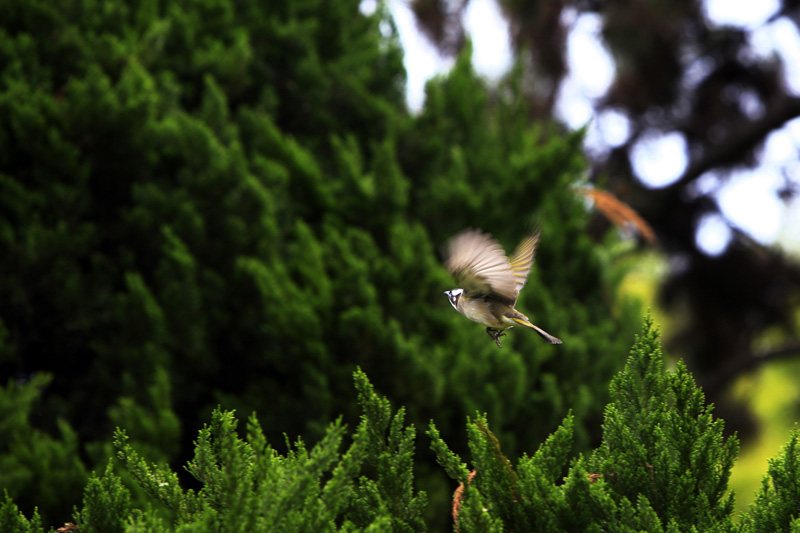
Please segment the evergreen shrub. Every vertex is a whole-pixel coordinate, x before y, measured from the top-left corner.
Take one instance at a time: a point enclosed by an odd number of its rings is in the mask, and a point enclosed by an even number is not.
[[[255,411],[270,443],[285,433],[317,443],[339,415],[352,426],[360,414],[350,398],[351,376],[357,367],[420,428],[432,418],[456,452],[468,450],[461,428],[468,413],[486,412],[505,453],[517,454],[557,429],[566,408],[572,409],[576,447],[585,451],[597,442],[608,382],[620,367],[640,314],[639,305],[616,297],[620,272],[609,245],[598,245],[587,233],[589,213],[572,188],[585,172],[580,133],[565,134],[554,125],[529,123],[524,74],[517,68],[494,91],[473,71],[468,48],[449,74],[428,83],[425,110],[413,115],[404,104],[405,75],[397,32],[382,3],[372,15],[360,11],[361,0],[208,0],[203,2],[6,0],[0,3],[0,374],[5,397],[22,403],[2,412],[7,438],[0,442],[0,463],[9,467],[0,484],[29,516],[35,505],[48,524],[77,504],[88,471],[105,471],[114,427],[124,427],[132,446],[148,459],[177,469],[186,484],[192,480],[180,467],[194,455],[189,442],[215,406],[247,415]],[[514,330],[499,351],[482,330],[453,311],[443,294],[453,283],[441,265],[437,249],[456,232],[471,225],[493,233],[509,250],[538,222],[543,230],[535,266],[519,302],[520,310],[566,342],[554,348],[529,332]],[[418,483],[429,495],[432,510],[448,503],[450,489],[431,453],[415,455]],[[24,398],[31,385],[41,392],[32,403]],[[130,500],[144,506],[144,494],[133,490]]]
[[[470,461],[468,465],[445,444],[433,422],[428,427],[431,446],[445,472],[458,484],[452,505],[453,527],[458,532],[516,531],[719,532],[796,532],[800,521],[799,431],[795,430],[782,456],[772,462],[757,500],[736,522],[733,518],[733,496],[726,486],[738,448],[736,436],[723,437],[723,422],[714,418],[701,393],[681,363],[673,373],[665,370],[657,332],[648,318],[625,366],[611,384],[611,401],[605,408],[602,443],[591,453],[575,453],[574,416],[568,413],[560,426],[532,453],[511,461],[490,429],[486,414],[478,414],[467,422]],[[312,446],[286,438],[283,454],[268,442],[255,415],[248,420],[245,437],[239,436],[234,412],[216,409],[196,440],[194,456],[185,468],[200,484],[200,490],[182,488],[178,475],[167,467],[146,461],[131,445],[124,430],[117,429],[114,440],[118,458],[150,499],[145,507],[134,507],[127,487],[109,465],[101,476],[92,476],[84,490],[83,507],[75,512],[73,526],[84,532],[227,531],[427,531],[424,515],[427,494],[414,488],[415,428],[406,424],[404,407],[393,411],[388,400],[378,395],[364,373],[357,369],[354,378],[362,414],[360,423],[350,435],[340,419],[328,426],[322,439]],[[43,532],[42,520],[35,511],[29,521],[7,495],[0,509],[0,528],[4,531]]]

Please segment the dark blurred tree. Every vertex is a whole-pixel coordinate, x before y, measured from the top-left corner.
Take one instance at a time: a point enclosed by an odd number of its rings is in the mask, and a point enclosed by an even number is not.
[[[0,374],[9,391],[47,372],[54,380],[9,429],[17,442],[38,430],[59,435],[84,462],[72,466],[77,480],[106,463],[113,426],[123,427],[149,460],[184,464],[191,450],[184,446],[217,404],[245,415],[255,410],[270,442],[283,442],[283,434],[317,441],[340,412],[353,425],[359,417],[349,378],[358,364],[391,400],[407,406],[409,421],[422,428],[432,417],[457,450],[464,418],[478,410],[489,413],[506,452],[516,456],[537,446],[572,409],[579,450],[597,439],[609,379],[619,368],[639,315],[637,304],[614,297],[620,271],[609,262],[610,250],[594,243],[587,234],[588,214],[571,187],[585,171],[580,134],[561,136],[551,126],[529,124],[521,71],[507,80],[503,97],[493,97],[470,66],[468,49],[448,76],[430,83],[425,112],[413,117],[405,107],[402,55],[392,23],[380,7],[372,16],[359,13],[359,0],[283,2],[211,0],[205,2],[101,1],[92,3],[19,0],[0,3]],[[543,235],[534,268],[518,307],[565,342],[552,348],[531,332],[513,331],[500,351],[479,327],[454,312],[443,294],[453,283],[440,264],[437,248],[457,231],[473,225],[494,233],[509,250],[538,221]],[[27,514],[36,504],[48,522],[58,521],[79,496],[64,485],[59,507],[36,499],[37,484],[49,481],[19,468],[15,483],[0,480]],[[420,483],[431,497],[430,513],[446,521],[452,489],[429,455],[420,457]],[[34,460],[71,464],[47,445]],[[0,448],[2,464],[18,464],[18,447]]]
[[[511,41],[529,75],[526,92],[533,120],[552,116],[556,93],[568,72],[566,50],[569,22],[586,13],[600,15],[602,37],[615,63],[615,77],[606,94],[595,102],[595,111],[615,110],[630,120],[630,134],[624,143],[592,159],[591,181],[598,181],[637,211],[653,226],[672,266],[661,286],[661,300],[679,319],[680,328],[666,340],[673,354],[684,356],[711,399],[718,402],[726,386],[739,374],[775,358],[800,355],[797,309],[800,304],[800,266],[780,250],[761,245],[733,227],[733,241],[722,254],[714,258],[700,250],[696,241],[697,226],[704,217],[722,213],[711,192],[698,181],[711,176],[717,189],[725,183],[731,170],[756,167],[766,137],[800,114],[800,99],[783,80],[786,66],[776,57],[763,57],[752,50],[751,29],[713,24],[704,14],[701,0],[634,0],[601,2],[582,0],[541,1],[527,0],[496,0],[510,24]],[[676,132],[686,138],[688,164],[682,176],[668,186],[657,190],[643,185],[630,162],[634,145],[649,135]],[[469,0],[414,0],[412,4],[420,25],[445,54],[452,48],[444,36],[464,34],[459,17],[465,12]],[[770,21],[782,19],[794,25],[800,24],[797,0],[783,0]],[[781,331],[786,344],[765,352],[758,349],[758,341],[767,331]],[[784,200],[791,199],[799,178],[789,175],[786,189],[778,192]],[[730,421],[729,427],[740,428],[747,421],[734,419],[741,410],[720,410]]]

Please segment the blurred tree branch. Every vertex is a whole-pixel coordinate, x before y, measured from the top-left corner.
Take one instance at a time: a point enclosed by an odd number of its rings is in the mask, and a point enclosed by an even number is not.
[[[714,169],[734,165],[741,162],[742,154],[750,152],[761,144],[770,133],[778,129],[791,120],[800,116],[800,97],[786,95],[775,104],[768,108],[763,117],[746,123],[728,134],[723,142],[710,146],[706,153],[690,165],[676,184],[684,184],[698,178],[705,173]]]
[[[757,369],[768,362],[792,358],[800,355],[800,341],[791,343],[775,349],[760,353],[749,353],[739,357],[731,361],[705,381],[704,386],[704,391],[710,396],[718,393],[729,385],[739,376],[743,374]]]

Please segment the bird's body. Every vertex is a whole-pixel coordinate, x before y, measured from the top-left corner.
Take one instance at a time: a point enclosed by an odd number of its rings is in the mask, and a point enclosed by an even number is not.
[[[515,306],[520,290],[524,286],[534,259],[535,247],[539,234],[533,234],[524,239],[510,259],[505,254],[498,242],[488,235],[476,230],[466,230],[450,240],[447,251],[448,258],[445,264],[462,287],[445,292],[454,308],[469,319],[485,326],[488,333],[500,348],[500,337],[505,335],[503,331],[514,326],[523,326],[533,329],[551,344],[559,344],[563,342],[535,325],[524,315],[516,310]]]

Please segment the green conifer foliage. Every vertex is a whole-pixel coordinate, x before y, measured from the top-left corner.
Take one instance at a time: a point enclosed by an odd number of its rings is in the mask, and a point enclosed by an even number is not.
[[[610,404],[606,407],[602,444],[588,457],[574,457],[574,420],[569,415],[557,431],[531,456],[524,455],[515,466],[504,454],[497,439],[489,429],[486,417],[481,414],[467,424],[474,476],[467,476],[467,468],[445,445],[434,426],[429,431],[439,461],[451,477],[462,484],[463,491],[457,516],[458,531],[512,530],[518,531],[732,531],[733,496],[727,493],[727,483],[738,446],[736,438],[723,438],[723,423],[713,418],[703,396],[681,363],[673,374],[665,370],[657,332],[648,318],[625,367],[612,382]]]
[[[738,451],[738,441],[734,438],[723,438],[723,421],[713,418],[711,406],[706,405],[704,396],[681,361],[673,373],[665,372],[657,330],[652,329],[652,320],[647,318],[644,331],[633,348],[625,369],[611,382],[612,403],[605,410],[603,443],[593,454],[589,463],[592,471],[602,474],[615,500],[641,504],[645,500],[666,526],[684,530],[691,526],[710,531],[723,525],[733,510],[733,496],[726,493],[730,471]]]
[[[44,533],[45,530],[42,524],[41,518],[35,509],[29,521],[19,510],[10,497],[5,491],[3,503],[0,506],[0,524],[5,531],[12,531],[22,533]]]
[[[776,532],[793,532],[800,531],[800,509],[798,505],[800,498],[800,432],[795,428],[788,443],[779,457],[770,461],[769,468],[755,501],[750,507],[749,512],[742,517],[742,522],[747,531],[752,531],[757,533]]]
[[[125,529],[127,520],[132,511],[130,491],[124,486],[121,479],[114,474],[111,462],[110,461],[104,473],[101,477],[91,477],[84,491],[83,508],[76,518],[81,531],[87,531],[93,533],[122,533]]]
[[[0,387],[0,485],[6,495],[13,494],[16,501],[34,502],[32,506],[23,510],[29,514],[37,507],[58,511],[66,519],[69,515],[73,503],[64,494],[80,493],[87,480],[87,473],[78,456],[78,436],[63,419],[56,422],[57,436],[53,436],[33,426],[30,419],[35,419],[40,406],[40,391],[51,382],[52,376],[40,372],[25,384],[9,382],[5,387]],[[7,497],[2,511],[8,517],[16,514],[8,507],[10,501]],[[33,519],[38,520],[38,512]]]
[[[109,467],[101,477],[91,479],[85,490],[83,507],[76,520],[82,531],[94,532],[215,530],[226,531],[424,531],[422,513],[426,503],[425,493],[413,491],[413,468],[414,428],[405,425],[403,408],[393,414],[388,400],[377,395],[361,370],[355,372],[355,383],[363,415],[347,449],[341,452],[346,430],[339,420],[331,424],[320,441],[310,448],[301,440],[286,442],[287,452],[281,455],[267,440],[256,417],[249,417],[246,438],[238,437],[234,413],[215,409],[210,423],[201,430],[195,444],[195,456],[185,467],[201,485],[200,490],[182,489],[177,475],[168,468],[147,461],[132,447],[124,430],[118,430],[114,438],[119,458],[152,500],[144,510],[133,507],[129,491]],[[168,509],[169,521],[151,506],[156,502]],[[10,499],[3,509],[13,519]]]
[[[359,411],[349,399],[351,372],[359,365],[416,426],[433,417],[456,451],[467,447],[458,437],[466,413],[487,412],[504,451],[512,457],[545,438],[571,408],[577,449],[587,449],[596,433],[610,377],[619,369],[638,311],[635,304],[615,300],[614,272],[586,233],[587,210],[571,189],[584,170],[579,134],[562,136],[552,127],[528,124],[522,73],[515,70],[494,94],[472,69],[468,50],[448,75],[429,83],[426,110],[414,117],[402,103],[405,77],[396,31],[381,5],[372,16],[359,12],[359,0],[157,2],[8,0],[0,5],[0,286],[0,375],[24,381],[45,371],[55,379],[43,392],[41,430],[73,436],[74,478],[104,467],[112,427],[120,424],[148,460],[183,464],[191,454],[184,432],[194,432],[214,405],[245,413],[258,411],[264,433],[272,438],[284,432],[317,442],[338,416],[355,422]],[[472,225],[494,233],[509,250],[538,222],[543,234],[535,265],[518,307],[566,342],[553,348],[528,331],[513,331],[500,352],[481,328],[453,312],[442,293],[453,285],[440,264],[439,248],[454,232]],[[56,505],[34,498],[47,489],[36,477],[6,486],[26,513],[36,505],[53,524],[77,499]],[[445,504],[449,494],[430,461],[418,457],[420,483],[437,503]],[[33,459],[43,471],[49,451]]]
[[[467,421],[470,461],[469,467],[449,448],[432,422],[428,428],[431,446],[446,474],[460,484],[450,504],[434,508],[415,486],[415,428],[405,423],[405,409],[393,410],[388,399],[379,395],[360,368],[353,375],[362,413],[359,425],[349,434],[341,420],[333,421],[314,445],[285,438],[283,454],[270,443],[255,415],[249,417],[245,437],[239,435],[234,413],[216,408],[194,443],[194,455],[185,468],[197,481],[197,488],[185,488],[177,473],[167,466],[146,460],[131,443],[125,431],[118,428],[113,441],[124,470],[148,496],[138,504],[126,477],[116,475],[110,462],[101,476],[92,476],[83,492],[83,506],[71,517],[82,532],[254,531],[422,531],[434,529],[440,520],[424,521],[425,504],[441,517],[452,515],[456,532],[492,531],[734,532],[796,531],[798,526],[798,431],[794,432],[782,455],[772,462],[759,497],[736,525],[732,520],[733,496],[727,492],[727,481],[738,444],[735,437],[723,438],[721,422],[713,418],[701,392],[681,366],[671,373],[664,369],[657,332],[648,318],[624,368],[614,379],[600,446],[588,455],[576,453],[575,416],[568,414],[559,427],[532,454],[509,460],[483,414]],[[34,509],[29,521],[7,494],[0,508],[0,531],[43,532],[42,519]]]

